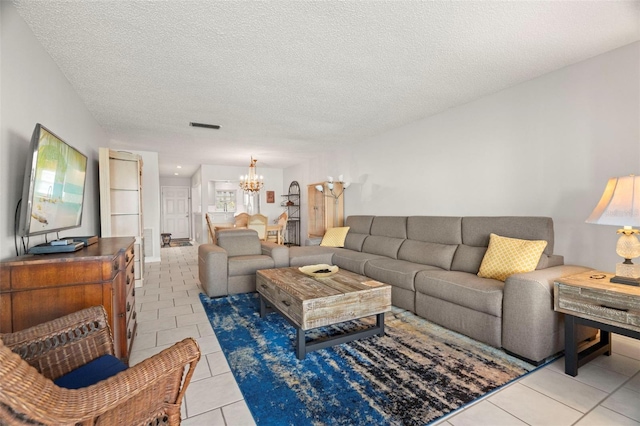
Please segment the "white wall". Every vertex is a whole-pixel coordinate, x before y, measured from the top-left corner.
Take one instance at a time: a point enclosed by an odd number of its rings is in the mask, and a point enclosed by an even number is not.
[[[640,42],[632,44],[466,104],[363,141],[356,145],[310,163],[285,170],[285,181],[298,180],[303,188],[310,182],[341,173],[355,183],[345,193],[345,214],[406,215],[536,215],[553,217],[555,225],[555,252],[565,256],[565,262],[613,271],[619,259],[615,253],[616,227],[586,224],[585,220],[597,203],[609,177],[640,173]],[[303,219],[303,240],[306,233],[306,220]]]
[[[161,262],[160,248],[162,244],[160,235],[161,231],[160,179],[159,178],[159,170],[158,153],[145,151],[129,151],[141,156],[143,163],[142,181],[143,187],[143,228],[152,230],[152,239],[144,242],[146,250],[148,250],[147,244],[153,249],[149,256],[145,256],[145,262]]]
[[[191,187],[191,179],[188,177],[160,177],[160,186],[168,186],[187,187]]]
[[[108,140],[102,129],[88,111],[68,81],[38,41],[10,2],[2,1],[0,5],[0,115],[2,119],[0,126],[0,198],[2,202],[0,213],[0,258],[4,259],[15,256],[14,243],[14,217],[16,206],[21,196],[27,153],[35,123],[41,123],[88,157],[87,187],[81,228],[61,232],[61,236],[86,235],[99,235],[99,220],[98,146],[108,146]],[[43,236],[31,238],[30,246],[44,241]]]

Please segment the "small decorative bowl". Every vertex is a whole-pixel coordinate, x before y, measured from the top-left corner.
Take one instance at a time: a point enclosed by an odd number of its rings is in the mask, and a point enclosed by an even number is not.
[[[313,265],[303,266],[298,268],[301,272],[307,275],[318,278],[328,277],[335,274],[339,271],[339,267],[335,265],[322,264]]]

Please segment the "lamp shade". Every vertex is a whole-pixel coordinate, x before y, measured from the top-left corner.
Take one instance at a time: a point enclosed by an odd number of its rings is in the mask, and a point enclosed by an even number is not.
[[[640,226],[640,176],[631,175],[622,177],[610,178],[606,186],[603,194],[600,200],[586,222],[604,225],[631,226]]]

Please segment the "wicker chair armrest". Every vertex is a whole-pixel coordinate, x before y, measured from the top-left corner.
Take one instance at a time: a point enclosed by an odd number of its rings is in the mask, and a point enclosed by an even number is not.
[[[170,424],[180,424],[180,404],[200,356],[200,351],[194,339],[187,338],[117,375],[88,387],[75,390],[60,388],[28,366],[14,354],[6,355],[0,351],[0,425],[5,420],[10,424],[19,421],[61,425],[68,424],[94,424],[99,417],[100,424],[145,424],[157,418],[163,419]],[[189,370],[184,374],[187,364]]]
[[[0,335],[4,344],[20,356],[47,378],[54,379],[102,355],[114,353],[113,341],[106,314],[103,306],[94,306],[17,332]]]

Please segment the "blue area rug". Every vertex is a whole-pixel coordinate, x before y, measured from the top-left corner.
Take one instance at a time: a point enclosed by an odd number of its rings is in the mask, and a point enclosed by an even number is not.
[[[258,425],[425,425],[533,370],[533,366],[493,348],[424,320],[406,311],[394,308],[385,318],[385,336],[376,336],[309,353],[304,360],[298,360],[294,352],[295,330],[280,314],[273,312],[263,318],[259,318],[259,300],[257,292],[213,299],[201,294],[201,301],[244,397]],[[371,326],[376,320],[372,317],[306,332],[308,339]]]

